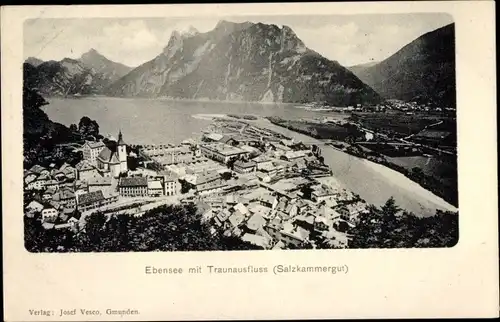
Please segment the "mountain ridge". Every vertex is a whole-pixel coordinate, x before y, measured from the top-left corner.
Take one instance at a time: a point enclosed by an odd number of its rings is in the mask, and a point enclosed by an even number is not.
[[[409,101],[413,101],[438,107],[455,107],[456,103],[455,74],[455,39],[454,22],[424,34],[404,46],[394,54],[375,65],[364,68],[350,68],[355,75],[385,98],[394,98]]]
[[[65,57],[59,61],[51,60],[45,62],[35,58],[29,57],[23,65],[23,72],[26,85],[30,88],[36,90],[41,94],[47,96],[60,96],[101,94],[103,89],[130,71],[132,68],[112,61],[99,53],[95,49],[91,49],[77,59]]]
[[[153,97],[165,96],[175,98],[222,100],[284,102],[311,102],[315,101],[339,105],[347,105],[378,102],[380,98],[377,93],[358,79],[355,75],[336,61],[331,61],[305,46],[290,27],[248,22],[237,23],[221,20],[212,31],[185,36],[174,30],[166,47],[157,57],[139,66],[104,90],[106,95],[132,97],[138,96]]]

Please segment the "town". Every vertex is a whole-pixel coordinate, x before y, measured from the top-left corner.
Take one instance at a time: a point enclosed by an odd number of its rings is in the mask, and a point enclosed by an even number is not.
[[[46,230],[69,230],[77,234],[85,229],[86,217],[97,212],[110,216],[141,216],[147,211],[164,205],[177,204],[194,204],[201,214],[201,220],[210,226],[211,233],[234,237],[259,249],[346,248],[351,237],[349,231],[356,223],[360,215],[367,212],[367,204],[357,195],[343,188],[332,175],[328,166],[324,164],[320,146],[295,141],[275,132],[256,126],[237,117],[227,116],[215,119],[199,140],[187,139],[180,144],[148,145],[126,144],[125,133],[119,133],[117,138],[92,141],[88,140],[74,148],[82,153],[82,159],[73,167],[66,162],[61,167],[35,165],[24,171],[25,216],[39,219]]]

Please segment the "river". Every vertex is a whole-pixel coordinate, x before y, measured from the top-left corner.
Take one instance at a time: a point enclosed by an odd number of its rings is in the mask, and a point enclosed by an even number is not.
[[[142,99],[133,99],[98,97],[86,97],[74,99],[48,98],[49,105],[42,107],[52,120],[66,125],[77,124],[81,117],[87,116],[99,123],[101,133],[116,135],[121,128],[126,143],[139,144],[154,144],[179,143],[185,139],[198,136],[211,122],[210,118],[199,117],[200,114],[251,114],[261,116],[277,116],[285,118],[308,118],[326,116],[344,119],[347,115],[322,111],[314,111],[297,108],[289,104],[272,104],[182,101]],[[401,207],[420,216],[428,216],[434,214],[436,209],[456,211],[457,209],[396,171],[363,159],[352,156],[322,144],[322,153],[327,164],[331,167],[333,174],[344,187],[358,194],[369,203],[381,205],[392,196]],[[305,142],[316,142],[313,138],[272,124],[263,118],[253,123]]]

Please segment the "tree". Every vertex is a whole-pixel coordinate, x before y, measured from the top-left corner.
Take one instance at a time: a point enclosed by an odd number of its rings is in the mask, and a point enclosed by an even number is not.
[[[95,120],[91,120],[89,117],[85,116],[80,119],[78,126],[78,130],[82,137],[86,137],[90,136],[97,137],[99,134],[99,126]]]
[[[381,208],[381,211],[384,216],[394,216],[402,209],[396,205],[395,199],[391,196]]]
[[[310,184],[306,184],[300,188],[301,193],[302,191],[303,197],[303,198],[308,199],[309,199],[310,201],[313,190]]]
[[[349,233],[353,235],[352,239],[349,243],[349,248],[400,248],[423,247],[453,247],[458,241],[458,213],[436,211],[435,216],[420,218],[409,212],[403,211],[400,216],[390,215],[398,208],[390,198],[380,209],[373,206],[369,206],[367,214],[360,215],[354,228],[350,228]]]

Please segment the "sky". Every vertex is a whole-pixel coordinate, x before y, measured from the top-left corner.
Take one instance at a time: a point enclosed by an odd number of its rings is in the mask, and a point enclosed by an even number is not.
[[[192,26],[202,32],[211,31],[220,19],[236,22],[248,21],[290,26],[306,46],[329,59],[337,61],[344,66],[348,66],[375,61],[380,61],[388,57],[419,36],[453,22],[452,17],[446,14],[424,14],[347,15],[299,16],[248,16],[207,18],[203,19],[181,18],[82,18],[60,19],[37,19],[27,20],[24,25],[24,59],[31,56],[44,60],[60,60],[66,57],[76,59],[92,48],[96,50],[111,60],[135,67],[152,59],[162,52],[174,30],[183,31]]]

